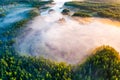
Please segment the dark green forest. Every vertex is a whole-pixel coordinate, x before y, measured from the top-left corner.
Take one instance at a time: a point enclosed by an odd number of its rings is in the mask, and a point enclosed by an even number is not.
[[[120,64],[119,53],[117,52],[112,48],[108,46],[103,46],[98,48],[93,51],[93,55],[90,56],[86,61],[81,64],[82,63],[75,65],[70,65],[62,62],[60,63],[52,61],[48,59],[45,59],[41,57],[33,57],[27,56],[29,57],[21,56],[17,55],[19,54],[14,54],[7,51],[5,53],[1,53],[0,56],[0,80],[119,80],[120,78]]]
[[[90,2],[86,1],[82,2],[72,1],[74,2],[66,2],[65,5],[66,6],[72,7],[78,9],[73,15],[73,16],[88,17],[97,17],[108,18],[116,20],[120,20],[120,3],[108,3],[94,2]]]

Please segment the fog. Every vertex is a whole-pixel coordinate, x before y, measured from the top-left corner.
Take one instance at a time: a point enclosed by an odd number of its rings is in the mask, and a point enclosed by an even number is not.
[[[22,55],[23,55],[42,56],[46,58],[54,60],[60,62],[66,62],[71,64],[75,64],[82,61],[89,56],[96,47],[103,45],[109,45],[113,47],[120,52],[120,36],[120,22],[114,21],[108,19],[94,18],[73,18],[69,16],[64,16],[59,12],[55,10],[61,7],[55,7],[56,5],[55,5],[51,7],[54,8],[55,11],[51,11],[51,12],[45,15],[42,15],[37,17],[33,20],[28,23],[27,27],[21,34],[17,39],[15,45],[14,44],[16,51],[17,51]],[[59,2],[57,2],[57,4],[58,6]]]
[[[17,5],[10,8],[12,9],[7,9],[7,13],[5,17],[1,18],[0,19],[0,28],[6,28],[6,26],[8,26],[12,24],[21,20],[25,19],[26,17],[27,12],[33,9],[34,8],[32,8],[28,5],[23,4],[19,4]],[[10,5],[7,6],[10,7]],[[11,4],[11,6],[12,6],[12,5]]]

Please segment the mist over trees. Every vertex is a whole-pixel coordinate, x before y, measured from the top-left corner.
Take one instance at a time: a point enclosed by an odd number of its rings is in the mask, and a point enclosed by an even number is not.
[[[38,7],[44,4],[49,1],[37,0],[0,0],[0,8],[3,8],[4,10],[4,6],[11,4],[15,4],[24,3],[30,4],[36,8],[34,9],[33,9],[26,13],[27,17],[27,18],[13,24],[12,24],[7,28],[3,29],[5,31],[0,34],[0,80],[119,80],[120,78],[120,57],[118,52],[113,48],[109,46],[103,46],[95,49],[90,57],[86,58],[88,59],[82,63],[79,63],[75,65],[72,65],[62,62],[61,63],[49,60],[42,57],[28,56],[20,56],[19,53],[14,50],[13,45],[15,43],[15,39],[18,35],[18,31],[22,30],[27,26],[23,26],[30,20],[39,15],[39,9],[37,8],[36,7]],[[120,17],[119,14],[120,11],[118,7],[118,5],[112,4],[112,7],[111,5],[92,3],[81,3],[75,2],[77,3],[69,3],[66,5],[71,5],[81,9],[86,9],[83,11],[76,12],[74,16],[92,17],[91,16],[92,12],[96,11],[96,13],[100,16],[109,18],[115,18],[115,19]],[[107,2],[108,1],[112,2],[112,1],[116,2],[113,0],[88,0],[91,1],[103,1]],[[63,12],[65,13],[69,13],[69,10],[65,9]],[[85,11],[90,11],[89,14]],[[0,16],[4,16],[4,14],[1,14]],[[116,1],[120,1],[120,0],[116,0]],[[116,13],[118,10],[119,12]],[[53,0],[48,0],[51,1]],[[2,28],[0,28],[1,29],[2,31]]]
[[[23,4],[27,3],[30,4],[34,7],[38,7],[38,8],[43,5],[49,3],[50,3],[54,0],[0,0],[0,13],[2,11],[6,11],[6,8],[9,8],[11,6],[7,6],[5,5],[10,5],[10,4],[15,6],[16,4],[25,3]]]
[[[45,2],[52,1],[54,0],[43,1],[45,0],[0,0],[0,6],[7,5],[8,4],[12,4],[24,2],[25,3],[26,1],[26,3],[39,2],[37,3],[42,2],[44,1]]]
[[[120,20],[120,3],[108,3],[94,2],[89,2],[83,1],[85,2],[81,2],[75,1],[77,2],[72,1],[74,2],[67,2],[66,1],[65,6],[71,6],[78,9],[79,10],[75,12],[73,16],[88,17],[97,17],[108,18],[116,20]],[[89,1],[98,1],[96,0],[86,0]],[[98,0],[101,1],[103,0]]]

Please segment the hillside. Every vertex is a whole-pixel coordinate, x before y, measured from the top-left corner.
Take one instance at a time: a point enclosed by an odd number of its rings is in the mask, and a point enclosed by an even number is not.
[[[7,79],[14,80],[116,80],[120,79],[120,61],[119,57],[118,52],[117,52],[112,48],[108,46],[103,46],[99,48],[97,48],[94,52],[93,51],[94,55],[90,56],[84,63],[72,66],[65,63],[59,63],[48,60],[41,57],[38,58],[34,57],[23,57],[18,55],[14,55],[8,52],[4,53],[5,54],[0,54],[0,71],[1,69],[0,76],[0,80],[9,80]]]
[[[75,69],[73,69],[74,73],[73,80],[119,80],[120,78],[120,64],[119,53],[117,52],[112,48],[108,46],[103,46],[98,48],[97,48],[95,52],[95,55],[93,55],[86,60],[86,62],[81,65],[81,64],[76,67],[75,65]]]

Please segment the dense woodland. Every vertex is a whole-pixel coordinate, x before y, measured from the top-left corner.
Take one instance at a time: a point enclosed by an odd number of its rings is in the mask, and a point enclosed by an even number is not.
[[[120,60],[119,53],[117,52],[112,48],[108,46],[101,46],[103,47],[96,48],[96,49],[93,53],[93,55],[88,58],[84,63],[74,67],[73,71],[74,77],[73,75],[73,80],[119,80],[120,78]]]
[[[37,57],[25,56],[21,56],[14,50],[13,45],[15,42],[15,38],[18,34],[18,31],[20,31],[24,28],[26,23],[30,20],[34,18],[35,16],[39,15],[36,10],[37,10],[38,6],[32,6],[37,7],[35,10],[32,10],[27,13],[27,18],[25,19],[8,26],[7,28],[0,28],[0,80],[119,80],[120,78],[120,64],[119,53],[112,48],[108,46],[104,46],[97,48],[93,51],[93,55],[90,56],[85,62],[76,64],[77,65],[71,65],[66,63],[60,62],[62,63],[55,62],[48,59],[44,59],[43,57]],[[89,16],[86,13],[85,14],[85,16]],[[68,5],[72,4],[70,3],[66,4]],[[84,14],[82,13],[81,13],[83,17]],[[94,3],[93,7],[95,5]],[[101,4],[96,4],[99,5]],[[91,9],[90,6],[89,8]],[[2,1],[4,0],[0,0]],[[28,0],[30,1],[32,0]],[[47,3],[49,3],[48,1]],[[45,2],[44,4],[46,4]],[[80,4],[82,4],[81,2]]]
[[[107,3],[93,2],[87,2],[89,1],[85,2],[87,1],[83,2],[79,2],[75,1],[73,2],[69,2],[65,3],[65,7],[66,6],[72,7],[78,9],[73,15],[73,16],[88,17],[99,17],[108,18],[116,20],[120,20],[120,3]]]
[[[38,58],[34,57],[30,57],[20,56],[16,54],[13,54],[7,51],[5,53],[1,53],[0,56],[0,71],[1,69],[0,76],[0,80],[119,80],[120,78],[120,61],[118,52],[117,52],[112,48],[108,46],[103,46],[101,47],[96,49],[93,53],[84,63],[72,66],[65,63],[59,63],[45,59],[41,57]]]

